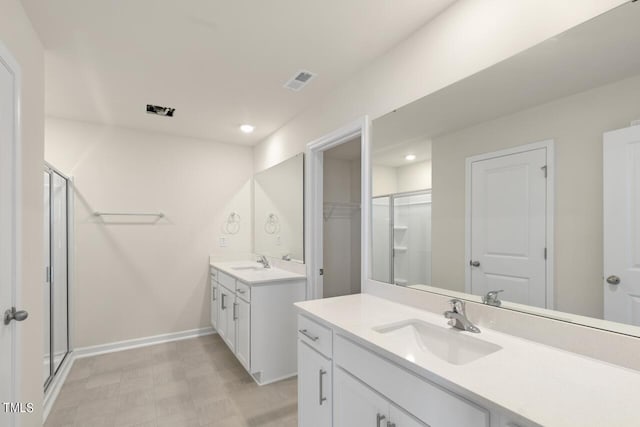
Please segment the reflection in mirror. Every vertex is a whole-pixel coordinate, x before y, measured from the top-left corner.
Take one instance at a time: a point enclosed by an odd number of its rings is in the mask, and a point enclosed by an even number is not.
[[[300,262],[304,262],[304,232],[303,227],[304,157],[301,153],[291,158],[256,174],[254,178],[254,250],[256,254],[263,255]]]
[[[372,129],[372,278],[379,281],[468,298],[477,302],[490,291],[504,291],[488,302],[506,307],[640,336],[640,316],[640,180],[640,56],[629,52],[640,52],[640,4],[631,2],[472,76],[373,121]],[[397,245],[410,251],[414,243],[412,226],[401,232],[394,227],[408,225],[396,220],[393,200],[400,192],[431,189],[433,201],[421,224],[429,223],[429,239],[419,235],[422,254],[414,258],[429,276],[395,275],[401,255]],[[421,177],[411,178],[414,188],[405,189],[399,170],[428,159]],[[414,161],[407,160],[409,154],[417,155]]]

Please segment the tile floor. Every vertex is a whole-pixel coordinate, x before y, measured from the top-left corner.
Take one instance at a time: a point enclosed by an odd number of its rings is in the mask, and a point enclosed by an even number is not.
[[[204,426],[229,427],[244,426],[297,427],[297,383],[295,378],[259,388],[216,334],[203,337],[163,344],[76,360],[46,422],[45,427],[75,426],[80,427],[126,426],[147,427],[181,427]]]

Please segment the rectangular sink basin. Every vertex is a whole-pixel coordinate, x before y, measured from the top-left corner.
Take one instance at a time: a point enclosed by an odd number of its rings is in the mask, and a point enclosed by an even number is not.
[[[500,346],[475,337],[457,329],[443,327],[415,319],[404,321],[372,328],[377,332],[392,337],[406,349],[408,356],[414,356],[419,352],[427,352],[449,363],[456,365],[464,365],[489,355],[502,349]]]
[[[250,266],[237,266],[235,267],[230,267],[234,270],[253,271],[264,270],[264,267]]]

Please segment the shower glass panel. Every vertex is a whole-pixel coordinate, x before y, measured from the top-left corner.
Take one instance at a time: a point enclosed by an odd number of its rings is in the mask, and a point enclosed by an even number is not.
[[[401,286],[424,285],[430,285],[431,279],[431,194],[427,192],[393,196],[393,282]]]
[[[44,354],[45,390],[60,367],[69,350],[68,317],[68,199],[69,186],[68,179],[50,167],[45,167],[45,193],[44,197],[45,207],[45,284],[44,288],[45,316],[44,324],[45,328],[45,349]]]
[[[372,227],[373,231],[372,236],[372,277],[376,280],[391,284],[392,272],[391,241],[392,237],[392,224],[391,195],[372,198]]]
[[[44,342],[43,382],[46,384],[52,373],[51,371],[52,367],[50,360],[51,337],[49,332],[51,327],[51,314],[50,310],[51,302],[50,271],[50,188],[51,177],[49,171],[44,171],[44,230],[44,262],[45,268],[43,280],[44,281],[43,292],[43,310],[44,332],[43,336]]]

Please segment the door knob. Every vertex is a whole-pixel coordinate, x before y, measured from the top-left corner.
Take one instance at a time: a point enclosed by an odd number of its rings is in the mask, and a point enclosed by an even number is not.
[[[612,285],[616,285],[620,284],[621,280],[618,276],[614,275],[610,275],[612,276],[607,277],[606,282]]]
[[[15,307],[10,308],[12,309],[7,309],[4,314],[4,324],[7,325],[13,320],[20,321],[24,321],[28,316],[28,312],[24,310],[16,311]]]
[[[478,267],[480,266],[480,262],[478,261],[470,261],[470,265],[474,267]]]

